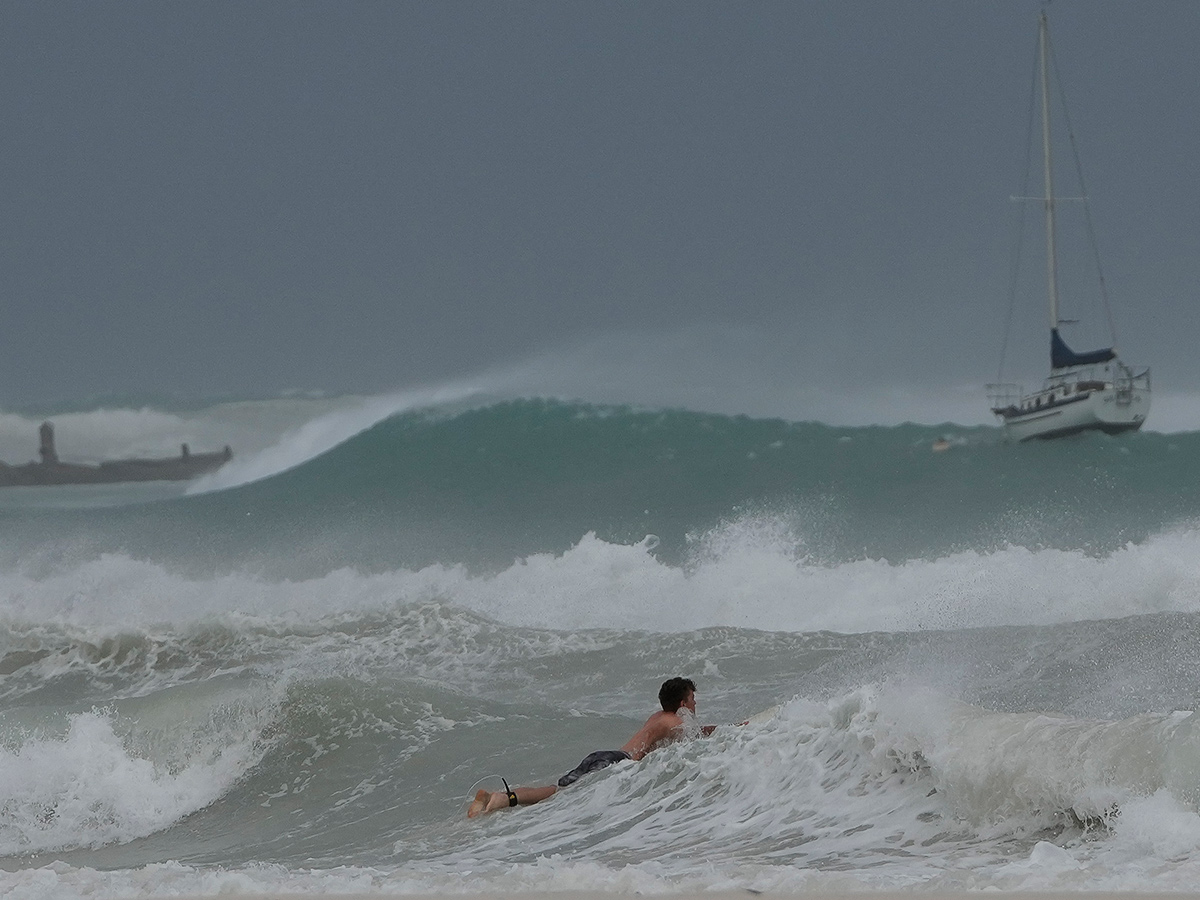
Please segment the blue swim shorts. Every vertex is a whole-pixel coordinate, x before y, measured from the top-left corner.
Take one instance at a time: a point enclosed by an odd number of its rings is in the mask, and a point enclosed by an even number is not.
[[[573,783],[583,776],[618,762],[631,759],[630,755],[621,750],[601,750],[589,754],[577,767],[558,779],[558,787],[565,787]]]

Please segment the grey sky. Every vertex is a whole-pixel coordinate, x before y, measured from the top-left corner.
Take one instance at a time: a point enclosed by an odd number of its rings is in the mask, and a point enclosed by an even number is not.
[[[447,379],[569,348],[612,334],[653,343],[663,335],[686,372],[711,370],[722,391],[742,372],[747,393],[818,378],[847,388],[886,380],[934,389],[994,379],[1007,297],[1013,213],[1022,167],[1038,3],[1022,0],[740,3],[510,2],[49,2],[0,6],[0,305],[0,406],[114,393],[263,394],[291,388],[370,392]],[[1156,390],[1200,392],[1195,294],[1200,274],[1200,181],[1197,176],[1200,5],[1188,0],[1058,0],[1050,6],[1052,32],[1083,161],[1124,356],[1154,369]],[[1010,342],[1010,369],[1029,383],[1044,376],[1049,352],[1040,295]],[[708,337],[692,350],[679,335],[699,327]]]

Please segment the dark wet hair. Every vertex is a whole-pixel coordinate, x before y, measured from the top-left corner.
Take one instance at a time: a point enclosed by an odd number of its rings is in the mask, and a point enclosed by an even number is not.
[[[666,680],[662,685],[659,692],[660,704],[665,711],[674,713],[678,710],[687,697],[689,691],[694,692],[696,688],[694,683],[691,679],[679,677]]]

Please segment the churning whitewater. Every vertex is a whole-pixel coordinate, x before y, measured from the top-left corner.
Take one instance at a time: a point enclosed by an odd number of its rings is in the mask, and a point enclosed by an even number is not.
[[[0,892],[32,897],[218,892],[443,892],[590,889],[659,893],[740,888],[764,891],[908,889],[1192,890],[1200,873],[1200,727],[1195,719],[1200,643],[1200,433],[1149,433],[1011,446],[993,428],[841,427],[669,410],[453,397],[396,408],[381,401],[316,402],[305,420],[294,401],[141,416],[149,431],[176,440],[163,418],[200,431],[265,417],[276,424],[220,472],[185,487],[9,489],[0,500]],[[467,820],[465,806],[479,787],[550,784],[592,750],[622,745],[655,707],[659,683],[677,674],[697,681],[698,721],[718,729],[589,775],[545,802]],[[732,724],[778,704],[774,718],[742,727]]]

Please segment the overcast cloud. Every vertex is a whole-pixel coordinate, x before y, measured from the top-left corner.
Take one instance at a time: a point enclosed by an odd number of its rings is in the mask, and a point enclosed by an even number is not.
[[[626,390],[632,399],[717,405],[801,419],[819,393],[884,397],[889,390],[967,397],[996,377],[1005,318],[1013,232],[1012,196],[1020,189],[1039,3],[1024,0],[734,3],[678,2],[48,2],[0,7],[0,305],[0,405],[25,405],[105,394],[265,395],[290,389],[369,393],[493,372],[531,392]],[[1197,89],[1200,85],[1200,5],[1188,0],[1058,0],[1050,7],[1052,34],[1084,165],[1123,356],[1154,369],[1156,391],[1200,394],[1196,292],[1200,267]],[[1048,340],[1040,295],[1017,312],[1006,373],[1031,385],[1046,374]]]

